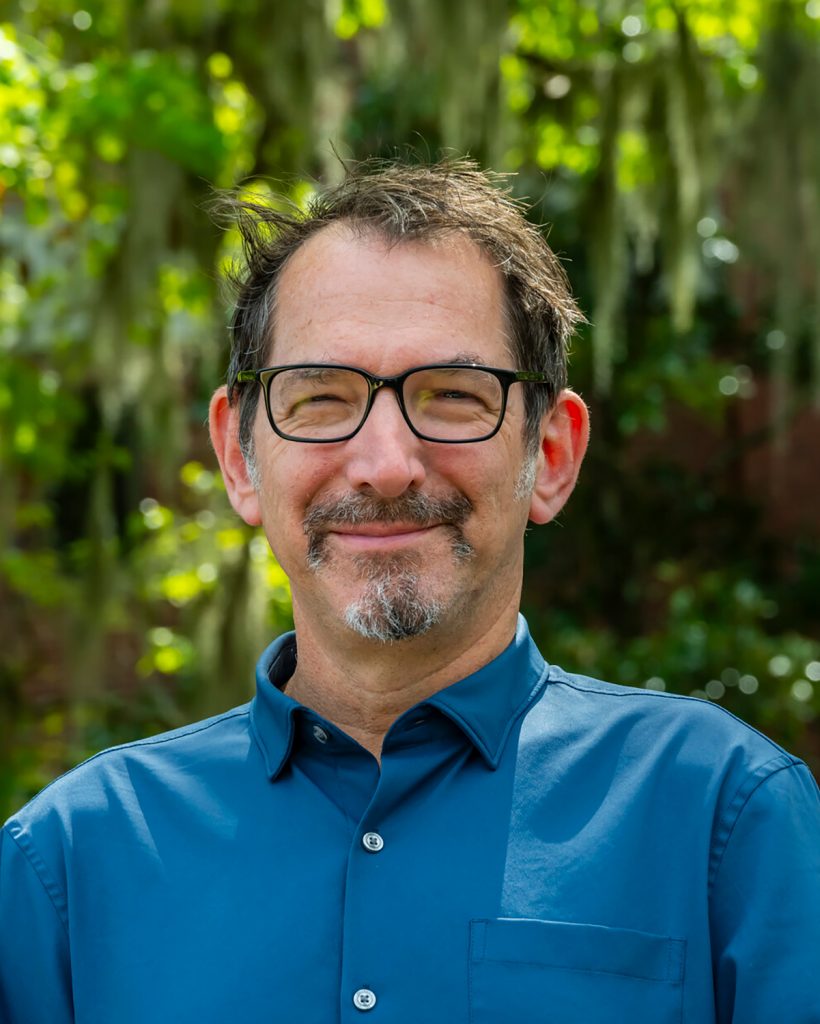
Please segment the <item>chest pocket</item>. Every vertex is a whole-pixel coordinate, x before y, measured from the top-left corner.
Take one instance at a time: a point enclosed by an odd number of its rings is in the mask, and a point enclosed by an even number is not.
[[[470,1024],[634,1024],[681,1024],[686,941],[637,931],[584,924],[524,919],[473,920],[470,925]]]

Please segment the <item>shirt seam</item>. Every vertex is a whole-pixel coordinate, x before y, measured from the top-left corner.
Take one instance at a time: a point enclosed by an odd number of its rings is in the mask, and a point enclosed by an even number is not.
[[[556,666],[551,667],[562,673],[562,677],[549,679],[550,685],[563,685],[581,692],[587,692],[615,698],[640,698],[666,700],[679,700],[710,708],[725,715],[748,731],[760,737],[770,747],[777,751],[780,756],[784,755],[791,757],[783,748],[769,737],[735,715],[723,706],[688,695],[648,690],[625,686],[623,690],[615,691],[598,687],[581,685]],[[797,759],[792,759],[795,764],[802,763]]]
[[[708,892],[710,896],[734,831],[745,809],[752,798],[762,786],[782,771],[801,767],[802,763],[783,753],[758,767],[737,790],[729,804],[725,815],[721,818],[717,831],[719,838],[712,853],[708,884]],[[748,786],[753,782],[748,791],[744,795],[744,786]],[[737,811],[733,810],[737,803]],[[785,758],[789,759],[783,764]]]
[[[683,982],[681,977],[674,978],[655,975],[651,976],[637,974],[627,971],[607,970],[603,968],[592,968],[576,967],[538,960],[504,958],[485,956],[477,963],[532,966],[551,970],[566,971],[587,975],[589,974],[628,978],[640,981],[669,984],[674,987],[680,987]]]
[[[68,940],[69,936],[67,914],[67,899],[56,880],[51,878],[46,866],[33,844],[20,826],[10,825],[5,828],[6,833],[14,843],[24,860],[28,864],[48,898],[59,920]],[[57,895],[63,907],[58,904]]]
[[[685,956],[687,944],[687,939],[668,935],[660,935],[654,936],[666,945],[665,970],[662,974],[640,975],[629,971],[591,967],[580,967],[525,957],[496,956],[487,953],[486,930],[492,919],[473,919],[471,926],[470,956],[473,963],[487,962],[492,963],[515,964],[519,963],[559,970],[569,970],[585,973],[593,973],[636,978],[641,980],[666,982],[681,987],[685,980]],[[476,941],[479,931],[481,935],[481,948],[479,954]]]
[[[109,747],[87,758],[62,774],[48,784],[25,805],[18,814],[31,804],[38,800],[48,790],[92,762],[116,752],[144,746],[155,745],[176,741],[205,731],[233,718],[249,715],[249,704],[240,708],[225,713],[205,722],[193,723],[189,726],[174,731],[170,734],[161,734],[157,736],[148,737]]]
[[[471,922],[469,932],[468,955],[468,1012],[470,1024],[474,1023],[474,972],[476,968],[476,964],[482,962],[484,958],[484,951],[486,940],[486,921]],[[482,946],[481,957],[477,959],[475,955],[476,946],[479,940],[478,935],[480,930]]]

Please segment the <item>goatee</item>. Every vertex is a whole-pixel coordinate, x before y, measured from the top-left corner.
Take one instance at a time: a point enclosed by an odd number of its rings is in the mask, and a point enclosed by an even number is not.
[[[364,583],[364,593],[345,610],[345,622],[355,632],[366,639],[382,643],[389,643],[423,635],[441,620],[444,610],[442,603],[424,590],[424,579],[417,560],[412,555],[374,554],[357,558],[356,563]],[[471,559],[475,551],[461,529],[472,510],[472,504],[465,495],[437,498],[413,491],[394,499],[380,499],[354,494],[316,504],[308,511],[303,524],[308,540],[307,565],[313,572],[321,572],[328,563],[327,535],[334,527],[396,522],[422,529],[439,525],[450,530],[452,552],[456,560],[462,562]]]

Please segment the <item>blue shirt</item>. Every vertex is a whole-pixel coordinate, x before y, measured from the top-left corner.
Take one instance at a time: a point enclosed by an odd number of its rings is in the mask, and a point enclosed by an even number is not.
[[[546,666],[521,620],[514,642],[495,661],[401,715],[385,737],[382,765],[340,730],[280,692],[294,665],[294,637],[279,638],[258,663],[258,694],[250,704],[199,724],[101,753],[51,785],[5,825],[0,852],[0,1020],[5,1024],[277,1024],[530,1024],[707,1024],[719,1022],[807,1024],[820,1021],[820,814],[817,786],[804,765],[719,707],[698,700],[601,683]]]

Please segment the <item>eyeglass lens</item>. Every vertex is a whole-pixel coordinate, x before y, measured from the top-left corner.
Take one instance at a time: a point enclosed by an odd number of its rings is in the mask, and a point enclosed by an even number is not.
[[[503,409],[503,387],[496,377],[483,370],[467,367],[423,368],[409,375],[404,382],[403,395],[408,419],[418,432],[431,439],[455,441],[479,438],[492,433],[498,424]],[[347,436],[359,427],[367,409],[369,386],[365,377],[353,370],[330,367],[301,367],[278,372],[269,383],[269,400],[271,415],[278,429],[294,439],[330,440]]]

